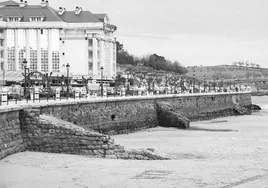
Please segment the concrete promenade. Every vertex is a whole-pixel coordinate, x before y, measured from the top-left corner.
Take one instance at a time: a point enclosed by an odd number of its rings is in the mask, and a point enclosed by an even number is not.
[[[232,94],[251,93],[247,91],[243,91],[241,92],[220,92],[200,93],[187,93],[177,94],[153,95],[133,96],[118,96],[100,97],[96,97],[92,96],[88,98],[79,98],[73,99],[75,98],[71,98],[65,99],[67,98],[62,98],[57,100],[53,98],[46,99],[46,98],[38,100],[20,100],[22,101],[9,100],[7,104],[7,102],[1,103],[0,110],[2,109],[11,108],[28,105],[42,105],[60,103],[66,103],[87,102],[92,102],[105,101],[126,100],[140,99],[159,98],[165,98],[180,97],[201,96],[207,96]]]

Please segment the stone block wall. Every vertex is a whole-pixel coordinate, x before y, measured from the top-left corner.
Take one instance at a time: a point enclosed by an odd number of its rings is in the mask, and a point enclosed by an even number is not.
[[[251,95],[246,93],[226,94],[221,94],[200,96],[158,96],[134,98],[109,99],[100,101],[83,101],[49,104],[41,105],[35,104],[31,106],[24,106],[16,108],[4,109],[0,110],[0,159],[14,153],[26,150],[35,151],[89,155],[99,157],[130,159],[158,159],[162,157],[153,154],[148,151],[127,151],[119,146],[115,145],[110,137],[103,134],[117,134],[158,126],[156,104],[160,101],[164,101],[170,103],[192,121],[208,119],[214,118],[222,116],[235,115],[233,108],[234,104],[238,104],[249,109],[251,108]]]
[[[24,146],[21,133],[20,126],[19,115],[20,109],[15,109],[15,108],[11,110],[10,109],[0,110],[0,159],[1,159],[7,156],[24,150]]]
[[[39,107],[41,111],[41,114],[47,114],[52,115],[60,119],[74,123],[85,128],[94,130],[104,134],[110,134],[110,135],[130,132],[142,129],[154,127],[158,126],[156,104],[158,102],[165,101],[172,105],[185,116],[192,121],[203,120],[233,115],[236,115],[233,109],[233,106],[235,102],[249,109],[251,104],[251,98],[250,94],[243,93],[227,94],[224,93],[220,94],[196,95],[183,96],[177,95],[130,98],[110,99],[99,101],[69,102],[65,104],[60,103],[51,105],[46,105]]]
[[[157,115],[156,113],[154,99],[144,100],[137,99],[127,100],[123,98],[122,99],[102,101],[94,101],[71,103],[66,104],[68,105],[61,104],[57,105],[43,106],[40,107],[41,113],[42,114],[52,115],[58,118],[78,125],[88,129],[92,129],[104,134],[116,134],[129,132],[138,130],[157,126]]]
[[[250,113],[251,103],[251,95],[249,94],[235,94],[231,95],[225,94],[222,94],[218,95],[193,96],[177,98],[167,99],[161,100],[167,102],[172,105],[175,110],[181,113],[192,121],[205,120],[221,117],[236,115],[235,111],[234,110],[234,105],[237,103],[242,106],[247,108]]]
[[[22,126],[23,124],[22,131],[23,139],[25,143],[26,150],[31,151],[38,151],[52,153],[64,153],[69,154],[88,155],[96,157],[101,157],[116,158],[114,151],[115,146],[112,139],[108,136],[95,132],[87,130],[83,128],[76,126],[71,123],[66,122],[50,116],[40,116],[40,111],[31,109],[23,111],[23,115],[21,116]]]
[[[22,111],[20,118],[22,125],[22,132],[23,138],[25,145],[25,149],[29,151],[35,151],[53,153],[60,153],[82,155],[105,158],[116,159],[125,159],[148,160],[161,160],[168,159],[155,154],[151,151],[147,150],[132,150],[128,151],[122,146],[114,144],[114,140],[109,136],[85,129],[68,122],[61,120],[51,116],[40,115],[40,110],[36,109],[30,109]]]

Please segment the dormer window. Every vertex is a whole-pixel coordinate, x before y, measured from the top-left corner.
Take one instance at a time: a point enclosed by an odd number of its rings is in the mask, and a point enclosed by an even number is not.
[[[44,19],[44,17],[30,17],[30,22],[42,22]]]
[[[18,17],[8,17],[7,20],[9,22],[20,22],[22,18]]]

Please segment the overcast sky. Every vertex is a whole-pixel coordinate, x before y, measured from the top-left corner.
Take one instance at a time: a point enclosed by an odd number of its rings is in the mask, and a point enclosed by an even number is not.
[[[195,65],[207,65],[230,64],[234,61],[248,61],[259,64],[263,67],[268,67],[268,0],[94,0],[50,0],[50,5],[56,9],[60,6],[64,7],[68,10],[74,10],[76,5],[82,6],[84,10],[88,10],[94,13],[108,13],[111,23],[118,26],[118,30],[115,34],[120,42],[124,44],[125,49],[131,53],[139,56],[154,53],[164,56],[171,60],[177,60],[182,64],[186,66]],[[38,4],[42,0],[28,0],[29,4]]]

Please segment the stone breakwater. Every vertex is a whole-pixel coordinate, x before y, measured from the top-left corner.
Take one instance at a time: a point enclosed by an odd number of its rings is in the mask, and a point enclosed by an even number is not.
[[[168,104],[173,110],[191,121],[201,120],[237,114],[245,109],[250,113],[251,107],[251,95],[246,93],[222,94],[182,96],[177,95],[171,96],[157,96],[133,98],[122,98],[88,101],[80,101],[58,102],[51,104],[39,104],[0,109],[0,117],[1,123],[0,128],[1,132],[0,143],[0,159],[14,153],[26,150],[35,151],[88,155],[96,157],[100,157],[122,159],[142,159],[146,160],[153,159],[166,159],[149,150],[135,150],[128,151],[122,146],[116,145],[108,135],[124,133],[152,127],[161,126],[158,120],[157,107],[157,103],[162,102]],[[234,111],[234,105],[239,105],[242,109],[238,108]]]

